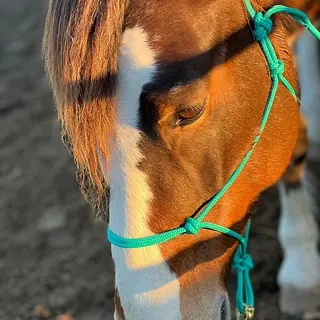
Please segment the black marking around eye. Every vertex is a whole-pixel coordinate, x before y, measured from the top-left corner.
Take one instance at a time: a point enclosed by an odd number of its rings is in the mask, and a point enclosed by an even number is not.
[[[157,107],[154,101],[150,97],[150,96],[147,91],[143,90],[140,96],[139,103],[139,123],[138,125],[140,130],[154,140],[157,136],[156,129],[155,127],[158,120],[159,115]]]
[[[189,57],[183,60],[161,63],[157,63],[157,70],[151,82],[144,85],[140,98],[139,117],[139,128],[150,137],[155,138],[157,135],[154,126],[157,121],[158,114],[155,103],[148,99],[149,95],[160,93],[161,95],[165,95],[172,89],[179,86],[183,86],[199,80],[204,77],[214,68],[224,63],[240,53],[244,50],[251,46],[254,42],[250,31],[250,27],[247,25],[233,33],[226,39],[216,44],[210,49],[195,56]]]

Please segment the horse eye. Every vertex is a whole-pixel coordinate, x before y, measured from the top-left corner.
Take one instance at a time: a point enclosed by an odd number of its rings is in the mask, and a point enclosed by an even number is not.
[[[201,105],[197,105],[185,107],[181,107],[181,109],[176,112],[176,124],[180,126],[184,126],[192,123],[199,119],[204,112],[206,108],[207,104],[207,98],[204,103]]]

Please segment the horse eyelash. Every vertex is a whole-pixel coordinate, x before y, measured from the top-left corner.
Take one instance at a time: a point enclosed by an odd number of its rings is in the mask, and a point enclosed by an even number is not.
[[[185,112],[192,111],[190,112],[196,111],[194,112],[200,111],[206,106],[208,102],[208,98],[206,98],[204,102],[202,103],[204,104],[198,105],[193,105],[186,107],[182,105],[179,108],[176,113],[179,114],[181,112]]]

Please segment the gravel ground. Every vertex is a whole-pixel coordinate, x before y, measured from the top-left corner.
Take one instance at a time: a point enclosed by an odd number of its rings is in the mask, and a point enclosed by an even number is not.
[[[102,221],[93,219],[92,211],[82,198],[76,183],[73,162],[61,142],[56,117],[41,58],[41,41],[47,2],[39,0],[0,1],[0,129],[0,320],[42,319],[40,318],[67,320],[73,316],[78,320],[93,320],[112,319],[113,311],[113,267],[110,255],[110,248],[104,237],[104,226]],[[252,276],[257,300],[256,320],[271,319],[283,319],[278,309],[278,288],[276,282],[276,275],[282,257],[276,234],[278,221],[279,205],[276,189],[272,188],[261,197],[253,225],[250,246],[256,266]],[[229,285],[233,287],[234,277]]]

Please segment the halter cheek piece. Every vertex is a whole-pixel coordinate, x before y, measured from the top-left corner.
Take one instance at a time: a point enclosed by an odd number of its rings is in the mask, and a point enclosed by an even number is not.
[[[255,11],[249,0],[244,0],[245,5],[253,24],[253,37],[259,43],[267,61],[272,83],[266,106],[263,113],[258,134],[253,141],[252,146],[225,185],[210,201],[196,218],[187,218],[184,225],[178,228],[148,237],[138,238],[126,238],[115,234],[108,228],[108,239],[113,245],[124,248],[140,248],[160,244],[168,241],[182,234],[197,235],[200,229],[210,229],[227,235],[234,238],[240,242],[234,255],[232,265],[237,271],[237,293],[236,297],[237,313],[237,318],[246,320],[253,319],[254,311],[254,295],[250,279],[249,272],[253,267],[252,259],[247,252],[247,247],[250,225],[250,219],[249,221],[244,236],[232,230],[203,220],[210,211],[228,190],[239,175],[249,160],[263,132],[276,96],[277,91],[280,81],[286,87],[297,101],[297,98],[294,90],[288,81],[283,75],[285,68],[283,62],[279,60],[272,44],[269,38],[273,25],[271,18],[275,13],[286,13],[290,15],[320,40],[320,31],[314,27],[306,15],[301,11],[281,5],[277,5],[271,8],[265,13]]]

